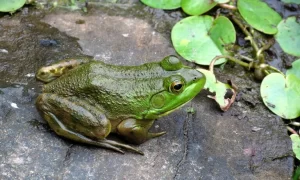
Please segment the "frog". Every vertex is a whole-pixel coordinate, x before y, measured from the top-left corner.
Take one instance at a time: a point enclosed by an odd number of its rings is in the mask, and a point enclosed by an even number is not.
[[[131,145],[134,144],[140,144],[150,139],[164,135],[166,131],[158,132],[148,132],[155,120],[172,112],[181,107],[192,99],[201,91],[204,86],[206,79],[204,75],[196,69],[185,65],[177,56],[170,55],[157,62],[151,62],[136,66],[123,66],[110,64],[90,58],[82,57],[65,59],[51,65],[42,67],[36,72],[36,78],[45,83],[42,88],[42,92],[38,96],[36,100],[36,106],[41,115],[47,122],[51,129],[58,135],[76,142],[92,145],[113,150],[122,153],[125,151],[132,151],[143,155],[142,151]],[[126,140],[122,142],[109,138],[109,134],[116,134]]]

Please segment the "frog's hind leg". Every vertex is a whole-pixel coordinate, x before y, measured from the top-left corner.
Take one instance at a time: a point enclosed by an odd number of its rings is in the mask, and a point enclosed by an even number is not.
[[[101,111],[101,110],[93,106],[82,100],[78,100],[78,98],[72,97],[67,98],[57,95],[44,93],[38,96],[36,103],[38,108],[41,112],[44,118],[48,123],[51,128],[59,135],[72,140],[79,142],[97,146],[102,147],[124,153],[120,148],[130,150],[140,154],[144,154],[142,152],[128,145],[116,142],[116,141],[109,140],[105,139],[110,132],[111,126],[110,121],[106,119],[105,115]]]
[[[134,152],[136,152],[143,155],[143,152],[136,149],[128,145],[105,139],[100,140],[96,141],[86,137],[80,134],[69,130],[58,120],[54,114],[50,113],[44,117],[47,119],[49,126],[53,129],[54,129],[57,134],[66,138],[74,140],[78,142],[84,143],[101,147],[113,150],[121,153],[124,154],[124,150],[123,152],[120,148],[122,148],[130,150]]]
[[[84,57],[82,58],[71,58],[63,60],[60,61],[55,63],[48,66],[43,67],[38,70],[36,74],[36,78],[39,80],[47,83],[50,82],[64,74],[70,70],[75,68],[80,65],[83,64],[90,62],[92,60],[89,58]]]

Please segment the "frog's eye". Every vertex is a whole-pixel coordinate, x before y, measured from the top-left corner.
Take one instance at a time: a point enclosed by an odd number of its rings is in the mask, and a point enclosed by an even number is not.
[[[182,92],[182,91],[184,87],[184,82],[177,80],[173,82],[172,82],[170,87],[170,91],[174,93],[178,93]]]

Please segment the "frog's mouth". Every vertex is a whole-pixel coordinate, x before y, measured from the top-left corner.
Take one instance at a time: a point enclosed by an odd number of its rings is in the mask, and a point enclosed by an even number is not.
[[[169,111],[164,112],[164,113],[156,115],[159,116],[156,118],[159,118],[163,116],[165,116],[177,110],[178,109],[179,109],[189,102],[190,101],[188,101],[184,103],[180,105],[179,105],[173,109]]]

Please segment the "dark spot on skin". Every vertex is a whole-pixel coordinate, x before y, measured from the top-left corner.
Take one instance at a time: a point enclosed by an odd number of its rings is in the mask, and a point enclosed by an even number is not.
[[[72,67],[74,66],[71,65],[67,66],[67,69],[72,69]]]
[[[55,73],[55,69],[51,69],[50,71],[51,73]]]
[[[46,73],[45,72],[41,72],[40,75],[45,75]]]

